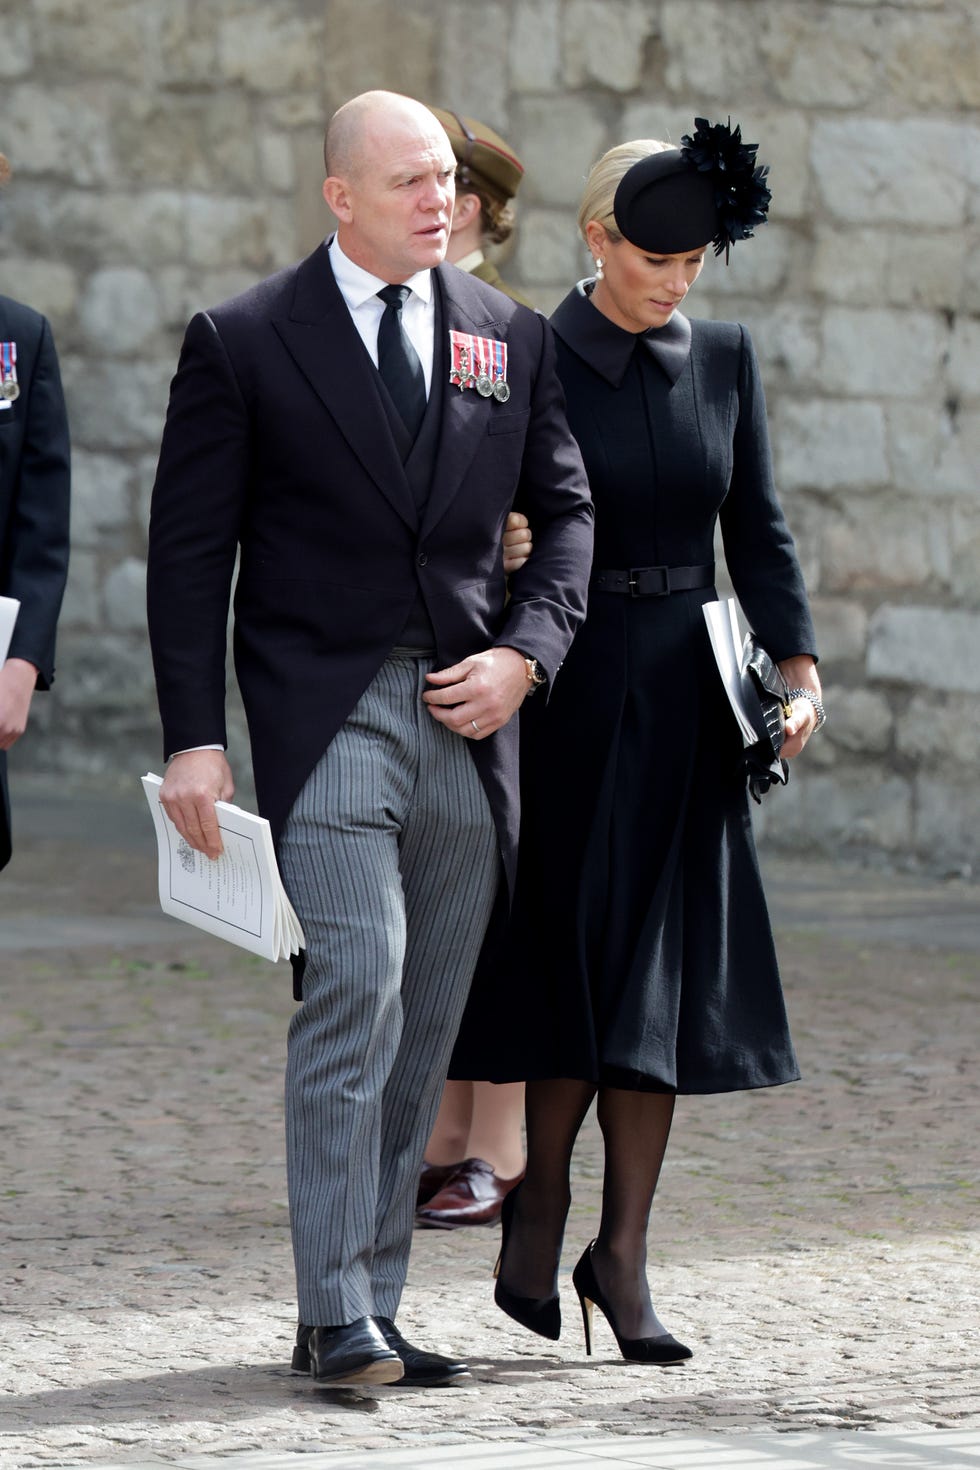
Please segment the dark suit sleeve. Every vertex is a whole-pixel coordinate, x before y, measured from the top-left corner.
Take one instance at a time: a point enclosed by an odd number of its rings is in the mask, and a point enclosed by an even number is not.
[[[579,448],[567,425],[563,392],[557,375],[554,342],[550,325],[540,315],[527,313],[528,335],[537,331],[537,361],[521,473],[514,504],[530,521],[534,540],[531,558],[513,579],[505,624],[496,644],[512,646],[538,659],[551,681],[562,662],[576,630],[584,617],[592,556],[593,507]]]
[[[795,544],[776,494],[772,466],[764,392],[756,356],[748,332],[742,326],[738,387],[738,416],[733,438],[733,465],[729,491],[720,513],[726,560],[735,591],[754,632],[775,661],[805,653],[816,657],[816,641]]]
[[[248,429],[245,405],[225,348],[210,317],[199,313],[188,326],[173,382],[151,505],[148,554],[148,623],[164,736],[164,758],[177,750],[208,744],[226,744],[225,711],[226,638],[229,601],[248,477]]]
[[[68,423],[55,346],[47,319],[41,319],[41,334],[32,374],[21,390],[26,401],[24,430],[13,509],[7,529],[2,592],[21,604],[7,656],[31,661],[38,669],[37,688],[48,688],[54,677],[55,633],[66,581],[69,552],[70,458]]]

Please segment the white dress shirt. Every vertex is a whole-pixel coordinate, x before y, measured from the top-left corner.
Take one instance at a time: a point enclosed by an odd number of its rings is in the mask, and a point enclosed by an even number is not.
[[[367,272],[347,257],[334,234],[328,246],[334,276],[356,327],[375,367],[378,363],[377,336],[386,304],[376,295],[388,282]],[[431,271],[427,269],[415,274],[402,283],[409,288],[411,294],[404,303],[401,314],[403,327],[419,358],[423,370],[426,396],[430,394],[434,356],[435,302]]]

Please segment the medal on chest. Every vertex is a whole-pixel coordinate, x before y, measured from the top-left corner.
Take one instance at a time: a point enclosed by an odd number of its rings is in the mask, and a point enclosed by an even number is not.
[[[19,396],[20,389],[17,377],[17,350],[15,342],[0,342],[0,400],[11,403]]]
[[[482,397],[495,399],[499,402],[506,402],[510,395],[510,389],[507,383],[507,345],[503,342],[450,329],[450,382],[462,392],[467,388],[474,389]]]

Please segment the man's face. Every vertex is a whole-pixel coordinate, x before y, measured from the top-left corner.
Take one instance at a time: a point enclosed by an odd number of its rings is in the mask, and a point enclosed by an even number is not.
[[[354,165],[344,179],[327,179],[323,194],[339,219],[339,241],[345,253],[365,270],[391,283],[401,283],[417,272],[438,265],[445,256],[453,210],[455,159],[446,133],[434,118],[429,121],[421,114],[379,114],[365,122]]]

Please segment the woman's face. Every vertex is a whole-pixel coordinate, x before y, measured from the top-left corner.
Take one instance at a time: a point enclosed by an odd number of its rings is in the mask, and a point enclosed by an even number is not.
[[[614,241],[602,225],[594,221],[588,225],[586,233],[593,256],[603,260],[603,275],[594,288],[591,301],[615,324],[628,331],[635,333],[666,324],[702,271],[707,245],[679,254],[661,255],[642,250],[625,239]]]

